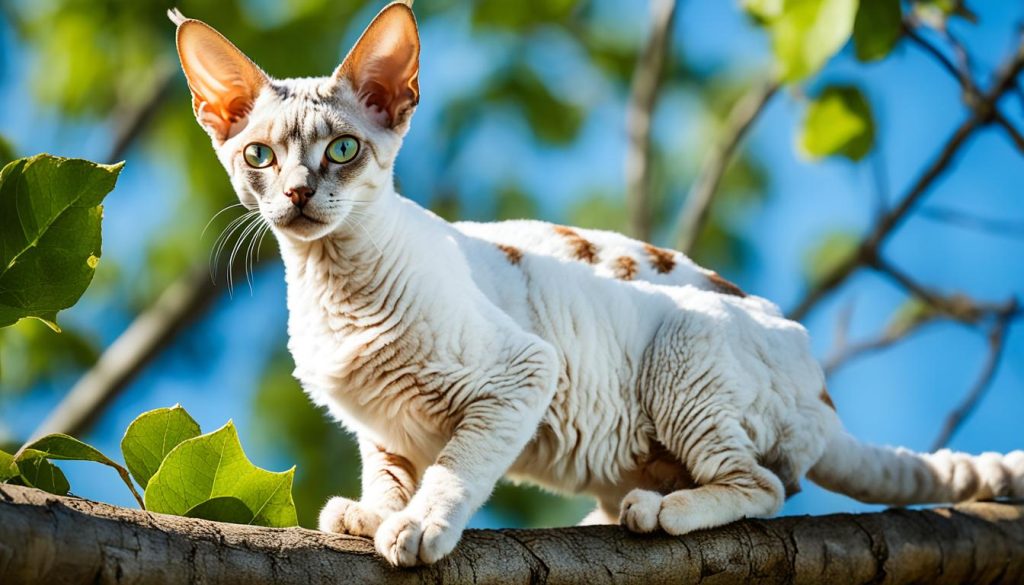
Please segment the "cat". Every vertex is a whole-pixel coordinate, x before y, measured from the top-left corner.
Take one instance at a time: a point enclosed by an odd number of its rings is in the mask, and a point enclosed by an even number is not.
[[[619,524],[634,532],[664,531],[674,535],[776,513],[803,477],[863,501],[896,505],[1024,496],[1024,451],[974,456],[944,450],[930,455],[862,444],[843,430],[802,326],[784,318],[773,303],[744,291],[682,255],[616,234],[529,221],[451,224],[395,193],[392,168],[419,98],[419,37],[412,9],[401,2],[384,6],[331,77],[273,80],[212,27],[172,11],[178,50],[199,125],[206,130],[242,204],[258,212],[277,238],[286,274],[289,346],[303,390],[357,436],[362,462],[362,500],[333,497],[320,512],[319,529],[373,538],[378,552],[394,566],[434,563],[454,550],[467,523],[503,475],[562,493],[589,493],[598,504],[583,524]]]

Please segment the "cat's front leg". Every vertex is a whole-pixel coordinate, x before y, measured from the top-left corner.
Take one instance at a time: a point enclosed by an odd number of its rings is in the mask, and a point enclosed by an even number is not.
[[[507,366],[504,373],[483,381],[480,394],[465,406],[450,439],[433,464],[425,470],[419,489],[406,507],[383,522],[375,538],[376,549],[392,564],[400,567],[433,563],[450,553],[456,546],[470,517],[488,498],[496,482],[507,470],[534,434],[536,427],[554,394],[557,359],[551,346],[538,344],[517,356],[520,360]]]
[[[359,442],[362,470],[362,500],[355,501],[342,497],[332,497],[320,512],[319,527],[320,531],[374,538],[381,523],[387,518],[407,505],[416,489],[416,470],[406,458],[391,452],[364,436],[359,436]]]

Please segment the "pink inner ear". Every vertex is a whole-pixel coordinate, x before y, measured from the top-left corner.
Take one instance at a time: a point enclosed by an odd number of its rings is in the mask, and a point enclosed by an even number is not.
[[[415,51],[415,47],[409,47],[408,51],[401,51],[386,56],[378,57],[372,61],[363,65],[362,71],[358,72],[359,81],[357,89],[359,97],[367,106],[376,108],[387,115],[387,124],[393,127],[403,122],[406,115],[418,102],[418,74]]]
[[[334,75],[348,78],[361,101],[366,105],[384,114],[388,118],[382,122],[392,129],[404,123],[419,100],[418,75],[419,40],[414,17],[408,6],[396,2],[383,9],[368,27]]]

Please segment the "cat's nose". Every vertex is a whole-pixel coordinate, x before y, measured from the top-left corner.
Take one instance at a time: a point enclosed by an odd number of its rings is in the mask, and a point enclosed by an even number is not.
[[[313,195],[313,190],[310,186],[301,185],[299,186],[291,187],[284,193],[296,207],[302,209]]]

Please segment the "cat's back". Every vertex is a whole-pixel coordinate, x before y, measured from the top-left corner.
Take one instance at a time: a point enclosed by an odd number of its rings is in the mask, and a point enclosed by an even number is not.
[[[709,290],[714,288],[714,273],[702,268],[680,252],[655,246],[611,231],[571,227],[535,220],[510,220],[490,223],[462,222],[454,224],[457,229],[470,236],[492,242],[511,254],[526,253],[544,255],[588,265],[599,275],[629,281],[643,281],[661,285],[680,286],[689,285]]]

